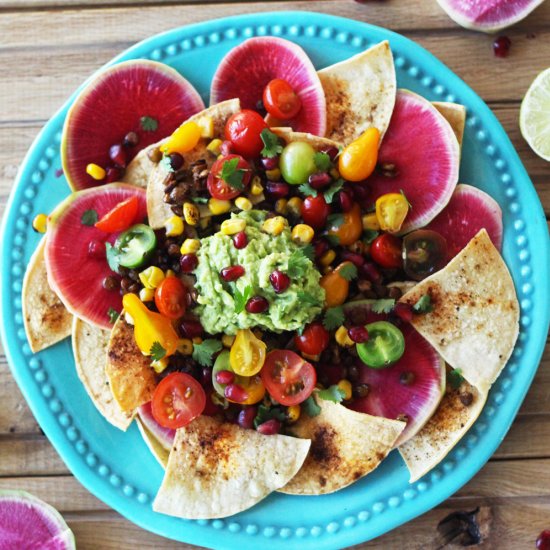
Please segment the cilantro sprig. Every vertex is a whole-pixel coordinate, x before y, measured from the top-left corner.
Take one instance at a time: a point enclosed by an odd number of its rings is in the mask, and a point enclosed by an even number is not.
[[[114,309],[115,308],[110,307],[107,312],[107,315],[111,324],[113,324],[116,322],[120,315],[121,314]]]
[[[347,281],[350,281],[356,278],[358,274],[357,266],[350,262],[345,264],[340,268],[338,270],[338,274]]]
[[[431,298],[429,294],[423,294],[413,306],[413,310],[417,313],[430,313],[433,309],[433,305],[431,301]]]
[[[328,330],[332,330],[337,328],[343,325],[345,318],[344,311],[342,306],[329,307],[325,312],[323,320],[323,326]]]
[[[458,389],[462,384],[464,380],[461,369],[453,369],[447,374],[447,379],[452,389]]]
[[[202,343],[193,345],[193,349],[192,358],[196,361],[201,365],[205,367],[210,367],[213,363],[213,355],[220,351],[223,347],[222,344],[219,340],[211,339],[205,339]]]
[[[261,155],[268,158],[272,158],[276,156],[282,152],[283,148],[279,140],[278,136],[266,128],[261,132],[260,136],[264,145],[264,147],[261,152]]]
[[[153,132],[157,130],[158,128],[158,122],[156,119],[149,116],[142,116],[140,119],[140,126],[143,131],[149,132]]]
[[[311,417],[319,416],[321,409],[314,396],[318,398],[336,403],[341,403],[345,398],[345,391],[336,385],[332,385],[327,388],[322,390],[316,389],[314,391],[301,405],[302,408],[307,415]]]
[[[91,226],[95,225],[95,224],[98,220],[98,212],[92,209],[88,210],[84,211],[81,217],[81,221],[82,225]]]
[[[235,308],[235,313],[239,314],[244,310],[247,302],[250,298],[252,294],[252,287],[248,284],[244,289],[242,294],[238,288],[235,288],[234,298]]]
[[[277,406],[269,407],[261,403],[258,408],[257,414],[253,422],[255,428],[267,421],[273,419],[275,419],[282,422],[286,419],[286,415],[283,409]]]
[[[340,178],[331,184],[323,193],[323,195],[327,204],[331,204],[333,202],[335,195],[343,188],[344,181]],[[315,189],[308,183],[303,183],[298,188],[301,193],[306,196],[310,196],[317,197],[320,191]]]
[[[232,188],[241,192],[244,188],[243,179],[247,170],[242,168],[238,168],[239,158],[236,157],[224,162],[222,166],[222,169],[218,175],[219,178],[225,182]]]
[[[303,276],[311,266],[311,260],[308,256],[303,249],[297,248],[299,249],[294,250],[288,259],[287,272],[288,276],[292,278],[297,278]]]
[[[298,291],[297,293],[297,297],[300,302],[306,303],[313,306],[317,306],[321,307],[322,306],[322,302],[317,298],[308,292],[304,291]]]
[[[330,157],[327,153],[323,152],[316,152],[314,155],[314,161],[315,165],[319,171],[324,172],[328,171],[332,167],[332,163]]]
[[[160,342],[156,341],[152,344],[150,351],[150,355],[154,361],[159,361],[165,357],[166,355],[166,351],[164,347],[162,346]]]

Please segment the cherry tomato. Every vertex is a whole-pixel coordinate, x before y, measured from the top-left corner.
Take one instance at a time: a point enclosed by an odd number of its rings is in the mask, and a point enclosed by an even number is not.
[[[422,280],[443,267],[447,261],[447,243],[445,238],[436,231],[423,229],[414,231],[405,236],[403,240],[404,270],[413,280]]]
[[[233,148],[235,152],[248,158],[257,157],[260,153],[264,146],[261,136],[261,132],[268,127],[263,118],[255,111],[245,109],[231,116],[227,121],[225,127],[225,138],[233,144]]]
[[[137,196],[134,196],[119,203],[102,217],[99,221],[95,223],[95,227],[103,231],[111,233],[122,231],[130,227],[134,222],[138,211],[139,203]]]
[[[381,266],[387,268],[398,268],[402,267],[402,247],[400,239],[388,233],[385,233],[375,238],[371,244],[370,251],[371,256],[374,261]]]
[[[362,233],[363,229],[361,217],[361,211],[359,205],[355,204],[350,211],[343,214],[343,222],[338,225],[334,225],[328,229],[330,234],[338,237],[338,245],[347,246],[352,244],[358,240]]]
[[[244,190],[249,184],[252,176],[250,164],[243,158],[239,155],[234,154],[230,154],[217,160],[213,165],[207,179],[207,188],[212,197],[219,200],[229,200],[238,196],[242,191],[239,186],[225,181],[221,176],[225,163],[234,159],[239,159],[233,172],[234,173],[238,172],[242,177],[242,185]]]
[[[256,337],[250,329],[239,329],[230,351],[230,362],[233,372],[239,375],[249,377],[254,375],[260,371],[265,361],[266,349],[266,344]]]
[[[154,392],[152,400],[152,413],[156,421],[164,427],[172,429],[177,429],[187,425],[195,418],[201,414],[205,408],[206,404],[206,395],[204,390],[200,383],[191,376],[187,374],[179,372],[175,372],[170,374],[160,382]]]
[[[309,363],[305,361],[297,354],[288,350],[275,350],[268,354],[263,368],[260,374],[263,382],[269,393],[275,400],[283,405],[288,406],[296,405],[304,401],[310,396],[315,386],[317,379],[316,372],[313,366]]]
[[[328,345],[330,337],[329,332],[325,329],[321,323],[310,323],[303,331],[301,335],[297,334],[295,337],[295,345],[301,352],[313,356],[321,354]]]
[[[395,233],[399,231],[409,211],[409,203],[403,193],[388,193],[379,197],[376,201],[376,217],[380,227],[383,231],[387,231],[391,233]]]
[[[349,282],[348,278],[342,276],[342,271],[346,266],[350,266],[351,262],[347,261],[339,264],[337,268],[329,273],[322,276],[319,284],[325,291],[325,303],[326,307],[333,307],[341,305],[346,301],[349,293]]]
[[[315,229],[321,229],[325,224],[331,210],[329,205],[327,204],[323,195],[319,194],[317,197],[309,196],[304,199],[301,209],[301,215],[304,222]]]
[[[380,132],[375,128],[369,128],[358,138],[347,146],[342,152],[338,160],[338,166],[341,176],[348,181],[357,182],[361,181],[369,177],[375,169],[378,157],[378,149],[380,138]]]
[[[263,105],[270,115],[282,120],[287,120],[292,118],[297,115],[301,108],[301,100],[292,87],[286,80],[280,79],[273,79],[266,86],[263,93]]]
[[[186,310],[187,294],[187,289],[177,277],[170,276],[165,278],[155,290],[155,305],[161,314],[171,319],[177,319],[183,316]]]

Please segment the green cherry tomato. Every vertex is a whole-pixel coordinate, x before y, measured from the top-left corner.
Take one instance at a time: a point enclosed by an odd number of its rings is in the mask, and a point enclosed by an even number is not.
[[[224,350],[217,357],[212,370],[212,384],[215,390],[220,396],[224,397],[225,384],[220,384],[217,380],[216,376],[219,371],[225,371],[234,372],[230,365],[230,361],[229,359],[230,355],[228,350]]]
[[[306,142],[297,141],[289,144],[284,148],[281,154],[279,166],[282,175],[285,181],[290,184],[297,185],[302,184],[307,182],[310,175],[317,171],[314,158],[316,152],[314,148]]]
[[[142,224],[136,224],[125,231],[120,235],[115,242],[114,248],[118,257],[118,261],[121,266],[131,269],[137,268],[144,264],[154,251],[157,243],[155,233],[149,226]]]
[[[387,367],[399,360],[403,354],[405,349],[405,343],[403,333],[394,325],[385,321],[379,321],[365,326],[369,334],[369,340],[356,346],[359,357],[363,363],[369,367],[377,369]]]

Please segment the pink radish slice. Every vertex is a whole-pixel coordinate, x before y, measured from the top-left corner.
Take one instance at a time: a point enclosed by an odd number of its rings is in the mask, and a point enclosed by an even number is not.
[[[112,329],[108,312],[111,308],[118,312],[122,311],[122,298],[118,290],[105,290],[102,284],[105,278],[114,274],[108,265],[105,254],[105,242],[113,243],[118,235],[106,233],[94,227],[82,224],[82,216],[86,211],[95,210],[99,219],[121,202],[133,196],[139,197],[139,208],[134,223],[142,222],[147,216],[145,190],[137,187],[125,184],[111,184],[78,192],[71,195],[56,208],[49,218],[45,251],[45,258],[49,284],[68,310],[76,316],[101,328]],[[93,241],[100,253],[90,254],[89,247]]]
[[[285,39],[274,37],[255,37],[247,40],[230,51],[221,61],[212,79],[210,105],[229,99],[239,98],[242,109],[257,109],[258,104],[262,99],[265,86],[272,80],[278,78],[286,80],[300,97],[302,104],[301,112],[293,119],[283,121],[283,125],[292,127],[295,131],[306,132],[321,136],[326,133],[326,105],[324,92],[320,80],[310,59],[301,47]]]
[[[141,420],[145,426],[155,437],[164,448],[169,451],[171,450],[175,436],[175,430],[169,429],[162,426],[156,421],[152,414],[151,404],[150,402],[143,405],[138,408],[138,413]]]
[[[485,192],[466,184],[458,184],[449,202],[442,212],[427,225],[426,229],[435,230],[445,237],[447,241],[449,260],[456,256],[482,228],[486,229],[494,245],[500,250],[502,245],[503,226],[502,221],[502,212],[497,202]]]

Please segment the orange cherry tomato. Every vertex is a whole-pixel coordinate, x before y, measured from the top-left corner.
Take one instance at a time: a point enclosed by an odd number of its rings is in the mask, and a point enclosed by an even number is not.
[[[138,211],[139,205],[138,196],[134,196],[119,203],[102,217],[99,221],[95,223],[95,227],[102,231],[112,233],[122,231],[130,227],[134,222]]]
[[[348,181],[357,182],[361,181],[369,177],[375,169],[378,157],[378,150],[380,138],[380,132],[375,128],[369,128],[358,138],[347,146],[342,152],[339,158],[339,164],[338,168],[341,176]]]
[[[341,262],[335,270],[323,276],[320,280],[320,285],[325,291],[325,303],[327,307],[333,307],[341,305],[346,301],[349,293],[349,282],[346,278],[342,276],[341,271],[345,266],[350,264],[352,262]]]
[[[274,117],[281,120],[287,120],[292,118],[297,115],[301,108],[302,104],[300,98],[290,84],[286,80],[280,79],[274,79],[269,82],[264,89],[263,96],[263,100],[264,106],[268,113]]]
[[[350,211],[343,214],[344,220],[340,225],[334,225],[329,228],[329,234],[337,236],[339,240],[337,244],[344,246],[350,245],[357,241],[362,234],[363,228],[361,217],[361,210],[358,204],[355,204]]]
[[[155,305],[161,314],[171,319],[177,319],[181,317],[185,314],[186,308],[187,290],[179,278],[174,276],[170,276],[165,278],[155,290]]]

